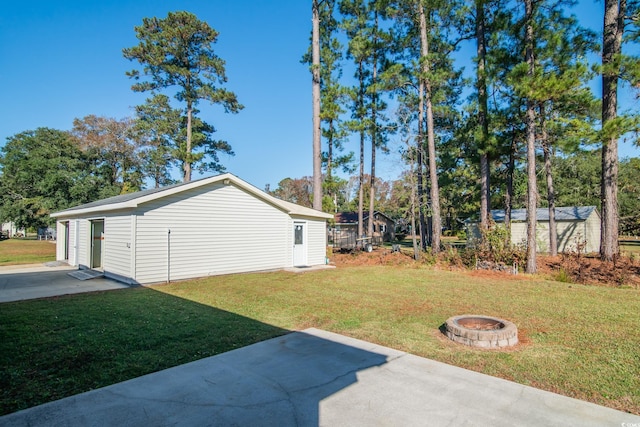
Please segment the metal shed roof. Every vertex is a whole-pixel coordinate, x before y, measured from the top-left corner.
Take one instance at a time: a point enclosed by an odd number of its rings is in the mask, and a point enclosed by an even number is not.
[[[567,207],[559,207],[555,208],[555,217],[556,221],[584,221],[596,210],[596,206],[571,206]],[[527,221],[527,213],[526,209],[514,209],[511,213],[511,221]],[[549,221],[549,208],[537,208],[536,215],[538,221]],[[491,215],[494,221],[499,222],[504,222],[505,218],[505,210],[492,210]]]

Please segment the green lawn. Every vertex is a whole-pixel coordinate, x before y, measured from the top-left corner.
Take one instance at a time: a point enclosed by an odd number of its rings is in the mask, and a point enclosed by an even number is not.
[[[257,342],[283,333],[312,326],[370,341],[426,357],[626,411],[640,414],[640,365],[638,358],[640,339],[640,294],[637,290],[576,285],[520,276],[497,277],[465,272],[436,271],[425,267],[375,267],[342,268],[299,274],[281,272],[214,277],[159,286],[2,304],[0,308],[0,408],[6,413]],[[507,351],[482,351],[450,342],[438,330],[448,317],[465,313],[493,315],[513,321],[519,328],[522,344]]]
[[[42,263],[55,260],[56,248],[55,242],[23,239],[10,239],[0,241],[0,266],[9,265],[27,264],[38,263]]]

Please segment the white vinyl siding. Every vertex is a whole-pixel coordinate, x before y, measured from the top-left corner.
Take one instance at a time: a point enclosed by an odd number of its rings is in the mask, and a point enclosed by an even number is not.
[[[140,283],[151,283],[175,280],[221,274],[282,268],[291,264],[286,257],[290,218],[288,214],[264,202],[234,186],[219,183],[214,186],[194,189],[153,201],[139,208],[136,229],[136,281]]]
[[[56,260],[61,261],[66,261],[65,252],[66,226],[65,228],[66,221],[58,221],[56,226],[57,236],[57,241],[60,242],[56,244]]]
[[[326,260],[326,221],[309,219],[307,221],[307,238],[308,246],[307,261],[308,265],[314,265],[325,264]]]
[[[69,258],[68,263],[73,266],[78,266],[78,228],[79,220],[75,219],[71,219],[69,222],[70,231],[69,229]]]
[[[583,252],[590,253],[598,252],[600,243],[600,218],[595,209],[586,220],[574,220],[570,221],[564,220],[556,222],[558,247],[559,253],[568,253],[576,250],[579,245],[584,245]],[[536,234],[537,250],[541,252],[549,252],[549,221],[538,221],[536,229]],[[526,246],[527,234],[527,222],[517,221],[511,223],[511,243],[515,245],[521,245]],[[480,236],[478,223],[473,223],[468,226],[468,240],[475,245]]]
[[[103,248],[104,254],[104,272],[106,277],[131,277],[131,222],[130,215],[118,215],[116,216],[109,216],[105,217],[105,224]]]
[[[599,215],[594,211],[587,219],[585,223],[585,233],[584,237],[586,238],[586,252],[599,252],[600,248],[601,236],[601,219]]]
[[[77,253],[78,265],[83,268],[90,268],[91,245],[90,242],[90,222],[85,219],[81,219],[77,221],[78,228],[77,232],[78,232],[77,242],[78,244],[77,249]]]

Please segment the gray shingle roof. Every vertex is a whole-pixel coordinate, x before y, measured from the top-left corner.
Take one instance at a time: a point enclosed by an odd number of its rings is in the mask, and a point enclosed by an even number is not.
[[[159,188],[150,189],[116,196],[81,205],[51,214],[52,218],[95,214],[99,214],[120,209],[129,209],[137,207],[140,203],[144,203],[178,193],[203,186],[221,182],[227,185],[234,185],[262,200],[280,208],[290,214],[325,219],[333,218],[333,215],[278,199],[229,173],[200,179]]]
[[[595,206],[571,206],[569,207],[559,207],[555,208],[555,217],[556,221],[586,220],[592,213],[596,209]],[[511,221],[526,221],[527,217],[526,213],[526,209],[514,209],[511,213]],[[549,221],[549,208],[538,208],[536,211],[536,216],[538,221]],[[492,210],[491,215],[494,221],[499,222],[504,222],[505,218],[505,210]]]
[[[179,183],[159,188],[153,188],[131,193],[123,194],[103,199],[69,208],[66,211],[70,212],[76,210],[91,208],[126,202],[145,196],[164,191],[187,184],[185,183]],[[195,180],[191,182],[198,181]]]

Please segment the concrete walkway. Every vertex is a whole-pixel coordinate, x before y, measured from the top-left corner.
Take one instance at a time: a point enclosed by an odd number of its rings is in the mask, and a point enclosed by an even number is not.
[[[69,294],[127,288],[128,285],[113,280],[102,278],[97,278],[89,280],[80,280],[70,276],[70,272],[77,271],[77,267],[71,267],[65,264],[51,263],[50,266],[40,264],[0,267],[0,302],[7,302],[64,295]]]
[[[307,329],[229,352],[1,417],[0,426],[311,426],[609,426],[613,427],[640,426],[640,417],[440,363],[381,346],[316,329]]]

